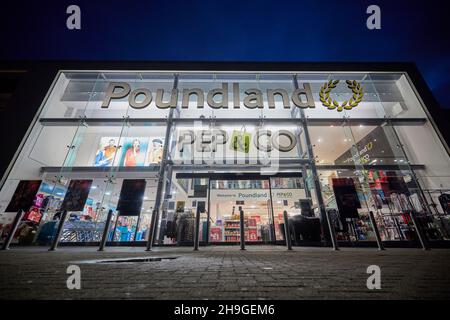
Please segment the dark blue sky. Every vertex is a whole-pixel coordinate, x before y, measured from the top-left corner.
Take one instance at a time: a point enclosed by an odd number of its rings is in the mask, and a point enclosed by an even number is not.
[[[11,4],[1,4],[0,21],[2,44],[0,59],[116,60],[154,60],[265,61],[414,61],[441,105],[450,108],[450,12],[445,7],[445,1],[430,0],[417,2],[400,0],[382,1],[332,0],[310,1],[248,1],[244,0],[200,1],[157,1],[153,0],[141,1],[85,1],[71,0],[26,2],[17,0]],[[69,31],[66,27],[66,7],[71,4],[80,5],[82,13],[82,31]],[[366,27],[366,9],[371,3],[381,6],[382,20],[382,30],[369,31]]]

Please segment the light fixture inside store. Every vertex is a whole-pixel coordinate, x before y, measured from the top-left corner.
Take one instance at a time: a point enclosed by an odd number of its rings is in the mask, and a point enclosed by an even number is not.
[[[93,185],[92,184],[91,189],[97,189],[97,186]]]
[[[316,141],[318,142],[322,142],[322,139],[320,138]]]
[[[110,195],[112,193],[109,192],[105,192],[105,195]]]

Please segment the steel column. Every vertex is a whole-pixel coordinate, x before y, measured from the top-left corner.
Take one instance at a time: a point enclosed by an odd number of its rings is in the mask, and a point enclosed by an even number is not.
[[[57,231],[53,239],[52,244],[49,250],[50,251],[55,251],[58,245],[63,229],[64,224],[67,216],[67,210],[64,210],[59,221]]]
[[[163,155],[158,176],[158,181],[154,209],[152,213],[152,216],[149,229],[149,235],[146,248],[146,251],[150,251],[153,245],[154,237],[159,216],[159,212],[161,204],[162,190],[164,186],[164,179],[165,167],[167,163],[167,159],[168,151],[170,144],[170,135],[172,126],[174,109],[171,107],[167,121],[167,125],[164,144]],[[178,75],[175,75],[173,89],[177,89],[178,83]]]
[[[308,128],[307,124],[307,120],[303,109],[300,108],[301,122],[305,136],[305,141],[308,151],[311,169],[313,177],[316,194],[319,205],[321,216],[325,215],[327,218],[333,250],[339,250],[334,229],[332,225],[329,217],[325,207],[321,191],[320,183],[318,177],[317,169],[314,160],[314,155]],[[295,89],[299,88],[296,74],[293,77],[293,81]]]

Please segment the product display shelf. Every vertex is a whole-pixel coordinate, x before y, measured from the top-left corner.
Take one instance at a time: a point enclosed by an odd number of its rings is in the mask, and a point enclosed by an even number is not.
[[[240,241],[240,220],[236,219],[225,219],[224,222],[224,238],[225,242],[235,242]]]

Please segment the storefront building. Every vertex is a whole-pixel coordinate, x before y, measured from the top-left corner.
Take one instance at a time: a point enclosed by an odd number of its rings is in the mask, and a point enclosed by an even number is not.
[[[338,69],[330,71],[299,70],[265,71],[263,67],[259,71],[237,70],[168,70],[136,70],[116,69],[94,70],[59,70],[31,126],[2,181],[0,196],[0,221],[3,240],[17,212],[13,210],[18,193],[35,188],[33,204],[26,209],[14,241],[24,245],[49,245],[64,210],[68,211],[61,238],[61,244],[98,244],[109,213],[112,222],[108,234],[108,244],[144,245],[151,239],[151,245],[193,245],[197,232],[200,244],[238,244],[243,233],[246,244],[281,244],[285,243],[284,212],[288,215],[289,235],[294,245],[330,245],[330,224],[340,245],[374,245],[376,236],[368,213],[373,213],[382,241],[389,245],[418,245],[418,227],[428,242],[442,244],[450,240],[450,165],[449,150],[407,71],[385,71]],[[411,220],[411,213],[416,217],[417,225]]]

